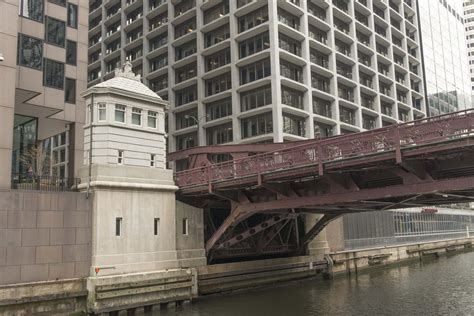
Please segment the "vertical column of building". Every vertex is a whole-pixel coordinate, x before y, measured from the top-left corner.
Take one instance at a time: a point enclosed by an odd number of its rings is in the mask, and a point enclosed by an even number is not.
[[[282,111],[281,88],[280,61],[279,51],[278,14],[278,1],[268,1],[269,30],[270,44],[270,61],[271,73],[272,105],[273,135],[273,142],[283,142],[283,120]]]
[[[363,93],[361,89],[358,67],[357,63],[358,59],[358,50],[357,35],[355,13],[355,2],[349,2],[348,7],[348,14],[351,18],[349,25],[349,31],[350,35],[354,40],[353,46],[351,51],[353,62],[354,63],[350,68],[352,80],[355,84],[354,89],[354,103],[358,105],[358,109],[356,111],[356,117],[355,119],[357,126],[363,126],[363,108],[372,109],[370,108],[374,106],[368,104],[368,101],[363,99]],[[369,110],[368,113],[372,113]]]
[[[175,56],[175,51],[172,44],[175,38],[175,27],[171,24],[174,14],[174,6],[171,0],[167,2],[168,7],[167,11],[168,17],[168,29],[167,33],[168,39],[167,41],[168,43],[167,47],[168,63],[167,69],[168,73],[168,100],[170,104],[170,109],[168,113],[168,129],[169,133],[168,140],[168,146],[169,152],[173,152],[178,150],[177,145],[176,137],[173,133],[177,130],[176,127],[175,111],[177,107],[176,97],[176,93],[174,89],[175,81],[175,74],[174,70],[172,66],[174,64]]]
[[[197,115],[195,116],[197,128],[197,144],[202,146],[207,144],[206,139],[206,129],[204,128],[204,124],[206,121],[206,110],[204,102],[206,98],[207,94],[206,89],[206,81],[202,79],[205,73],[205,61],[202,55],[202,49],[204,49],[204,35],[201,31],[204,25],[203,16],[203,12],[200,7],[205,1],[203,0],[196,0],[196,10],[195,8],[196,16],[196,36],[197,54],[196,58],[197,78],[197,90],[198,94],[197,96],[198,100],[197,107]]]
[[[237,91],[240,83],[239,80],[239,69],[236,65],[239,59],[239,47],[238,42],[234,39],[238,34],[238,21],[235,15],[237,8],[237,1],[229,1],[229,20],[230,42],[230,50],[231,80],[232,84],[231,99],[232,132],[232,136],[233,142],[238,143],[242,138],[242,125],[241,127],[239,116],[241,112],[241,102],[240,95]]]
[[[0,8],[3,17],[0,21],[0,53],[4,60],[0,62],[0,135],[0,161],[2,161],[2,168],[0,168],[0,189],[9,189],[11,185],[11,171],[12,159],[14,118],[15,96],[16,72],[16,49],[18,41],[17,35],[18,29],[17,17],[19,12],[18,1],[1,1]]]
[[[301,18],[301,32],[305,35],[303,40],[301,44],[302,50],[302,57],[306,62],[304,68],[304,81],[308,89],[304,97],[304,109],[307,113],[308,117],[305,123],[305,137],[310,138],[314,138],[314,117],[312,103],[311,76],[310,54],[309,35],[308,8],[308,3],[304,1],[300,4],[303,10],[303,14]]]

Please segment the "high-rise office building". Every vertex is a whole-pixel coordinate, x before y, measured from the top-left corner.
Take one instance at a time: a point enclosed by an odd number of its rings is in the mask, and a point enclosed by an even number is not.
[[[0,23],[0,53],[2,57],[0,64],[0,159],[2,163],[0,170],[0,188],[10,187],[12,173],[14,179],[27,175],[59,176],[64,177],[73,176],[78,167],[82,162],[82,130],[85,114],[85,106],[79,94],[87,86],[87,4],[77,0],[23,0],[19,1],[0,1],[2,16]]]
[[[222,0],[143,1],[139,0],[117,1],[112,0],[102,4],[101,0],[91,4],[89,18],[89,84],[94,84],[113,75],[113,70],[129,58],[136,73],[142,74],[144,83],[171,103],[169,118],[170,152],[199,145],[213,145],[233,142],[238,143],[278,142],[356,132],[424,117],[426,112],[424,94],[416,1],[361,0],[357,1],[329,0],[238,0],[234,1]]]
[[[464,8],[464,23],[466,34],[466,39],[467,43],[466,44],[468,57],[471,92],[471,96],[474,96],[474,0],[465,0],[463,4]]]
[[[426,87],[427,102],[429,110],[429,115],[435,115],[452,112],[471,107],[471,94],[470,83],[463,18],[463,1],[453,0],[418,0],[420,24],[422,54]]]

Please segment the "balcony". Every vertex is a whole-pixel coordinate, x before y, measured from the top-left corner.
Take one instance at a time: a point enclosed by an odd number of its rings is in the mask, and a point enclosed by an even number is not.
[[[329,80],[315,75],[313,75],[311,79],[311,86],[316,89],[327,93],[330,93],[330,84]]]
[[[329,60],[327,56],[322,55],[311,52],[310,55],[310,61],[315,64],[327,69],[329,69]]]
[[[327,45],[327,36],[325,32],[321,31],[318,30],[314,28],[310,28],[309,31],[309,37],[317,41],[326,45]]]
[[[346,44],[339,40],[337,40],[335,41],[336,51],[337,51],[345,55],[350,57],[351,52],[350,47],[350,46]]]
[[[376,128],[376,124],[375,119],[369,117],[364,115],[362,124],[364,129],[371,130]]]
[[[331,104],[322,100],[318,99],[314,100],[313,101],[313,112],[318,115],[330,118],[332,118],[332,111]]]
[[[352,90],[352,89],[340,87],[338,89],[338,97],[350,102],[354,102],[354,94]]]
[[[336,7],[340,10],[348,14],[349,13],[348,6],[348,2],[343,0],[333,0],[333,5]]]
[[[392,116],[393,113],[392,106],[391,104],[387,104],[383,103],[381,106],[381,110],[382,114],[389,116]]]
[[[352,125],[356,125],[355,122],[355,112],[351,110],[341,107],[340,109],[340,113],[339,118],[341,122]]]
[[[371,78],[369,77],[361,76],[360,74],[359,78],[360,76],[359,80],[360,84],[364,85],[366,87],[373,89],[373,82]]]
[[[352,79],[352,68],[341,63],[337,63],[336,69],[337,73],[338,74],[343,76],[349,79]]]
[[[308,1],[308,12],[314,16],[315,16],[321,20],[326,21],[326,11],[323,9]]]

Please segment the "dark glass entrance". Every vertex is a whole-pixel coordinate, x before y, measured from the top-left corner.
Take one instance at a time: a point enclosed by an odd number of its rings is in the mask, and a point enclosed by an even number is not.
[[[30,172],[36,172],[37,164],[37,156],[38,152],[37,147],[37,132],[38,122],[37,118],[15,114],[14,119],[13,145],[12,160],[12,174],[27,174],[30,168]]]

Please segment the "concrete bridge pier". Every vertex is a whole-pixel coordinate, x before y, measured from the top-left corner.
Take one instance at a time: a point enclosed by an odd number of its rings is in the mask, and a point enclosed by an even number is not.
[[[324,260],[325,255],[329,254],[329,245],[327,239],[326,233],[326,229],[323,229],[308,245],[308,255],[316,257],[317,260]],[[305,214],[305,231],[308,232],[323,215],[319,214]]]

